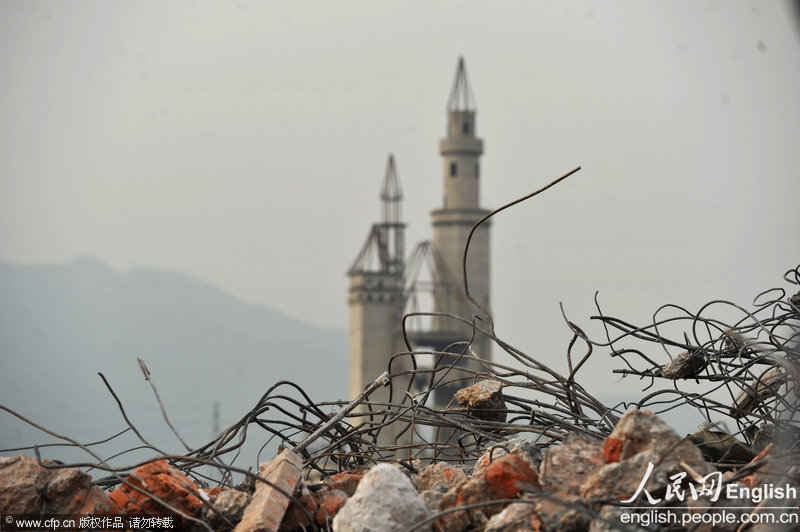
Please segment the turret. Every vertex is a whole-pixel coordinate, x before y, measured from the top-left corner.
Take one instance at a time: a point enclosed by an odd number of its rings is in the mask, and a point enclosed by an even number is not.
[[[380,196],[382,204],[381,222],[373,225],[356,259],[348,271],[350,282],[348,302],[350,309],[350,396],[355,398],[371,382],[387,368],[390,357],[396,352],[399,340],[401,315],[404,304],[404,237],[405,224],[401,220],[401,209],[402,193],[397,175],[393,156],[389,155]],[[377,401],[385,391],[379,390],[372,395]]]
[[[454,278],[457,290],[443,291],[435,297],[436,311],[451,313],[470,319],[475,310],[464,297],[462,259],[467,237],[474,223],[489,212],[480,208],[480,157],[483,152],[483,141],[476,136],[476,106],[474,96],[467,76],[464,60],[460,57],[447,107],[447,136],[440,141],[440,151],[443,158],[443,170],[444,193],[443,208],[433,211],[434,244]],[[485,223],[478,229],[471,242],[467,266],[471,295],[488,309],[489,300],[489,224]],[[436,327],[441,330],[458,329],[463,336],[467,332],[447,318],[437,318]],[[479,338],[481,350],[488,356],[489,343]]]
[[[467,76],[463,58],[460,57],[448,104],[446,137],[440,141],[440,151],[443,158],[444,172],[444,196],[443,209],[479,209],[479,184],[480,174],[479,159],[483,151],[483,141],[476,137],[476,121],[475,102]]]

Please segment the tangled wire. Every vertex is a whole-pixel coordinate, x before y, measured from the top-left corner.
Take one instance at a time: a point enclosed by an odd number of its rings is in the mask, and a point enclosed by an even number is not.
[[[258,476],[236,463],[246,439],[296,449],[300,448],[308,478],[316,478],[384,461],[396,461],[413,470],[423,461],[448,461],[469,464],[494,443],[524,432],[543,448],[576,432],[600,439],[610,434],[620,416],[631,406],[650,409],[658,413],[678,409],[693,409],[711,424],[724,421],[738,429],[729,434],[755,450],[771,440],[792,451],[800,447],[797,378],[800,336],[800,265],[782,276],[789,287],[767,289],[756,297],[751,310],[730,301],[712,300],[695,312],[675,305],[663,305],[654,314],[651,324],[637,325],[604,314],[597,304],[598,315],[590,318],[603,324],[604,338],[592,339],[564,315],[565,323],[573,335],[566,349],[568,373],[562,374],[497,337],[488,311],[470,297],[465,273],[465,295],[479,308],[481,319],[437,313],[410,313],[403,317],[403,332],[408,319],[417,316],[442,316],[468,325],[474,336],[440,351],[415,351],[406,337],[407,350],[393,355],[388,366],[390,388],[387,401],[365,399],[358,408],[348,408],[345,415],[334,416],[330,410],[355,406],[345,401],[315,403],[299,385],[286,381],[276,382],[240,419],[203,446],[190,448],[171,424],[144,362],[139,362],[160,406],[165,420],[187,451],[181,455],[168,454],[151,443],[131,422],[110,384],[100,375],[115,400],[128,428],[102,441],[86,444],[43,427],[5,406],[0,408],[70,446],[81,448],[92,460],[58,467],[85,467],[110,473],[94,482],[107,489],[122,483],[124,475],[141,464],[110,465],[119,455],[103,458],[92,448],[131,432],[141,443],[134,449],[148,448],[202,484],[231,485],[234,472],[253,478]],[[609,406],[594,397],[577,381],[577,373],[592,355],[605,349],[621,366],[614,373],[643,380],[645,395],[637,401]],[[455,383],[466,386],[485,380],[497,381],[502,387],[503,406],[477,415],[464,408],[431,407],[431,395]],[[514,366],[486,360],[471,351],[476,336],[483,335],[514,360]],[[537,192],[495,210],[475,225],[474,229],[489,217],[558,183],[572,171]],[[664,356],[656,360],[647,346],[663,349]],[[722,467],[736,461],[729,455],[717,460]],[[423,365],[421,359],[436,359],[434,365]],[[40,457],[40,445],[27,448]],[[712,446],[718,442],[706,440],[698,444]],[[718,314],[739,316],[723,320]]]

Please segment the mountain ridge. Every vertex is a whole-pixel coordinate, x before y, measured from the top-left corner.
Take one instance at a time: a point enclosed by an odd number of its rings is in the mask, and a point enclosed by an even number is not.
[[[82,440],[107,436],[120,428],[120,417],[115,403],[96,373],[104,373],[128,413],[155,431],[154,439],[174,443],[135,359],[145,360],[172,422],[193,445],[205,444],[211,434],[213,404],[219,401],[223,428],[246,413],[272,384],[283,379],[298,383],[315,401],[329,401],[347,398],[347,332],[317,328],[268,307],[244,302],[213,285],[181,273],[141,267],[121,274],[93,256],[83,256],[69,263],[24,265],[0,261],[0,358],[4,370],[0,374],[0,402],[46,427]],[[8,414],[0,412],[0,449],[39,443],[34,432]]]

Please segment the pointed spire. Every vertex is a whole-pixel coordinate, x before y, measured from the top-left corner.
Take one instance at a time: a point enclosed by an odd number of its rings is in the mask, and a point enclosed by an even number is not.
[[[382,188],[380,197],[384,202],[389,201],[398,201],[402,199],[402,193],[396,172],[393,154],[389,154],[386,172]]]
[[[448,103],[448,111],[474,111],[476,107],[476,103],[466,72],[463,56],[460,56],[459,59],[457,69]]]

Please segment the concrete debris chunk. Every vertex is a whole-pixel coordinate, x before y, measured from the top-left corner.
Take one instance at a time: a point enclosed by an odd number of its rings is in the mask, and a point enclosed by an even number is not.
[[[404,531],[429,518],[430,514],[425,503],[417,493],[409,479],[394,466],[387,464],[379,464],[365,474],[354,494],[341,509],[333,520],[333,531],[338,532],[369,532],[374,531],[397,532]],[[431,531],[433,526],[424,526],[416,530]]]
[[[800,292],[797,292],[789,298],[790,303],[796,307],[800,307]]]
[[[288,450],[285,450],[268,462],[261,464],[259,470],[260,476],[271,483],[257,482],[252,499],[244,511],[242,519],[235,528],[235,532],[277,532],[284,515],[288,507],[290,500],[285,494],[292,494],[301,479],[302,471],[302,462],[298,455]],[[272,485],[281,488],[282,492],[276,489]]]
[[[432,511],[438,511],[444,501],[445,495],[450,489],[456,489],[467,482],[467,476],[462,470],[442,462],[431,464],[423,468],[412,480],[413,484],[428,507]]]
[[[717,470],[705,461],[697,447],[688,439],[683,439],[656,415],[649,411],[633,409],[624,415],[604,442],[604,458],[607,464],[590,475],[581,487],[580,496],[590,499],[626,500],[635,494],[643,479],[647,478],[645,489],[651,494],[665,488],[671,475],[683,475],[689,479],[693,473],[705,476]],[[654,466],[647,477],[650,464]],[[643,498],[647,495],[640,492],[639,497]]]
[[[440,486],[444,486],[447,489],[458,486],[467,480],[467,477],[461,469],[442,462],[438,462],[424,467],[413,479],[413,483],[416,489],[420,492],[432,489],[436,489]]]
[[[699,350],[688,351],[675,356],[672,360],[661,368],[660,377],[676,380],[696,377],[707,367],[709,362],[707,357],[704,352]]]
[[[769,423],[763,423],[759,426],[753,426],[752,431],[748,433],[751,434],[753,443],[752,444],[752,450],[757,453],[761,453],[766,447],[775,442],[776,432],[776,428],[775,424]]]
[[[658,463],[658,456],[650,451],[642,451],[641,453],[620,462],[615,462],[602,467],[590,475],[588,477],[580,488],[579,494],[587,499],[618,501],[626,500],[635,494],[648,469],[648,463]],[[655,475],[651,475],[645,487],[649,493],[654,493],[666,485],[668,475],[662,469],[658,469]],[[639,496],[644,499],[645,494]],[[675,464],[671,461],[670,466]]]
[[[533,441],[521,437],[484,445],[471,476],[463,468],[442,461],[422,467],[423,458],[408,462],[411,467],[401,468],[399,464],[380,464],[368,471],[356,469],[335,474],[313,484],[304,483],[301,458],[288,449],[260,466],[259,475],[269,482],[257,481],[252,492],[218,486],[200,490],[187,476],[161,459],[136,469],[109,497],[91,484],[91,478],[74,468],[47,469],[25,456],[0,458],[0,513],[127,516],[175,518],[175,529],[200,530],[197,517],[216,532],[294,532],[331,529],[335,532],[402,531],[410,529],[441,532],[515,532],[644,530],[654,523],[653,511],[697,518],[723,511],[740,523],[750,515],[775,514],[761,519],[780,521],[782,511],[795,503],[800,487],[800,454],[787,454],[779,444],[770,444],[754,458],[752,449],[714,425],[701,425],[695,433],[683,438],[651,411],[633,409],[625,413],[605,440],[575,431],[543,452]],[[709,492],[691,492],[705,478],[726,489],[718,500]],[[692,529],[701,532],[733,531],[737,528],[700,520]],[[719,473],[710,462],[748,464],[742,469]],[[785,530],[779,526],[771,528],[762,521],[758,530]],[[178,509],[177,513],[154,499],[158,498]],[[759,428],[753,425],[747,435],[751,438]],[[730,491],[743,493],[737,496],[725,495]],[[766,431],[774,425],[765,424],[760,428]],[[202,506],[201,497],[212,506]]]
[[[579,497],[561,492],[555,492],[548,495],[537,498],[535,504],[535,513],[540,521],[539,530],[578,531],[588,530],[591,521],[586,503]]]
[[[0,514],[15,514],[38,515],[42,513],[65,515],[106,515],[116,513],[109,497],[100,489],[92,484],[92,477],[76,468],[48,469],[40,466],[36,460],[26,456],[19,455],[11,457],[0,457]]]
[[[542,450],[532,441],[526,438],[518,437],[492,444],[487,450],[476,462],[473,474],[477,474],[487,466],[492,460],[506,455],[510,453],[515,454],[522,454],[527,456],[535,467],[538,468],[542,462],[543,454]]]
[[[228,489],[219,493],[213,501],[213,510],[204,507],[203,512],[204,521],[208,523],[215,531],[221,531],[232,530],[235,525],[241,520],[245,509],[249,503],[251,498],[251,494],[234,489]]]
[[[715,462],[730,463],[735,462],[746,463],[753,459],[755,454],[751,448],[725,432],[711,425],[704,424],[699,427],[689,438],[700,450],[704,458],[710,462]]]
[[[441,506],[442,510],[490,502],[495,500],[515,498],[521,495],[525,486],[540,488],[538,475],[532,463],[526,455],[518,454],[510,454],[496,459],[458,488],[454,488],[446,494]],[[485,525],[490,517],[502,511],[506,504],[498,503],[446,514],[437,519],[437,525],[446,532],[453,532],[465,530]]]
[[[653,451],[657,456],[680,455],[684,449],[687,453],[684,459],[691,459],[691,465],[697,465],[700,469],[704,469],[702,456],[690,442],[681,438],[675,431],[655,414],[647,410],[631,409],[619,421],[614,429],[606,439],[604,445],[604,458],[607,463],[622,461],[644,451]]]
[[[588,477],[607,464],[604,459],[603,442],[585,435],[574,434],[567,437],[562,444],[547,449],[540,467],[540,481],[544,489],[554,491],[558,490],[574,495],[578,495],[583,484]]]
[[[539,520],[535,512],[533,503],[529,502],[512,503],[507,506],[500,512],[492,516],[488,521],[483,531],[487,532],[536,532],[538,527]]]
[[[501,388],[501,383],[495,380],[487,380],[479,381],[477,384],[459,390],[455,395],[455,399],[461,407],[465,408],[468,414],[483,420],[497,422],[505,422],[506,418],[506,407]]]
[[[787,383],[788,378],[788,374],[780,368],[774,366],[748,384],[744,388],[737,396],[730,410],[729,415],[735,419],[739,419],[752,413],[768,399],[776,395],[780,387]]]

